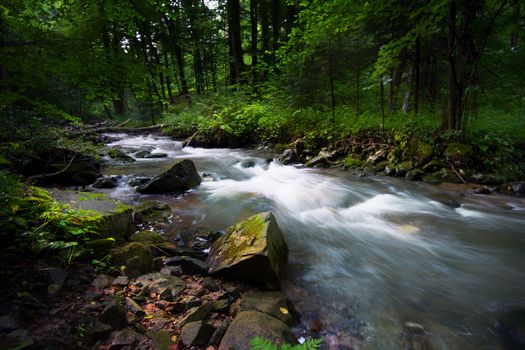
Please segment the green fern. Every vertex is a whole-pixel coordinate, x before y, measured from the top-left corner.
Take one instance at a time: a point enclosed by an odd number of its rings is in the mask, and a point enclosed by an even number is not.
[[[280,347],[279,347],[271,341],[262,337],[256,337],[250,341],[250,346],[251,344],[250,350],[317,350],[322,342],[322,339],[307,339],[303,344],[293,345],[288,344],[284,344]]]

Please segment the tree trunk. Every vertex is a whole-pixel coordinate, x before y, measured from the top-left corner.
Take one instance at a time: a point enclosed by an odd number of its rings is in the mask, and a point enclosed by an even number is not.
[[[272,63],[275,63],[276,55],[276,50],[277,52],[279,46],[280,28],[280,0],[273,0],[272,13],[272,39],[273,37],[272,44]]]
[[[379,83],[380,103],[381,123],[381,129],[383,133],[384,131],[385,117],[384,98],[384,91],[383,74],[382,76],[381,74]]]
[[[511,34],[510,43],[511,50],[516,51],[518,50],[518,33],[520,26],[520,0],[516,0],[514,1],[513,12],[513,21],[514,19],[513,29]]]
[[[253,78],[253,82],[256,83],[257,79],[257,61],[258,57],[257,50],[258,41],[257,43],[258,34],[257,11],[257,0],[250,0],[250,13],[251,35],[251,57],[252,59],[251,66]]]
[[[415,42],[414,63],[415,84],[414,93],[414,113],[417,114],[419,113],[420,90],[420,38],[418,37]]]
[[[237,82],[242,84],[245,83],[245,79],[241,76],[244,70],[244,64],[242,51],[241,38],[240,13],[240,5],[239,0],[227,0],[228,23],[230,38],[229,38],[231,45],[231,50],[234,66],[235,73]]]
[[[358,64],[356,71],[356,85],[355,104],[355,110],[356,116],[359,116],[360,114],[360,82],[361,68]]]

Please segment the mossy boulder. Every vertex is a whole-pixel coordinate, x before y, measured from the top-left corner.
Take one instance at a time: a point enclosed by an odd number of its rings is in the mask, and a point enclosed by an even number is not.
[[[457,183],[461,182],[460,181],[456,174],[451,170],[446,168],[443,168],[438,171],[432,174],[427,175],[423,177],[423,181],[432,184],[438,184],[444,182]]]
[[[135,229],[133,222],[132,208],[109,198],[103,194],[73,191],[66,191],[54,189],[49,192],[55,202],[65,205],[74,218],[72,218],[77,226],[89,228],[92,233],[91,240],[112,238],[118,243],[124,242]]]
[[[423,166],[422,169],[425,173],[433,173],[443,168],[444,168],[448,167],[447,163],[441,160],[436,159],[432,159],[432,160]]]
[[[209,273],[219,273],[230,279],[246,281],[269,287],[279,287],[284,278],[288,255],[288,248],[272,213],[264,212],[255,215],[229,228],[224,236],[219,239],[212,245],[207,262],[210,266]]]
[[[115,161],[126,162],[135,162],[135,159],[122,151],[116,148],[110,148],[107,152],[107,154],[111,159]]]
[[[242,350],[250,348],[250,341],[256,337],[262,337],[269,340],[278,345],[289,344],[297,344],[297,341],[289,327],[281,321],[274,317],[262,312],[252,310],[240,312],[228,328],[219,346],[219,350]]]
[[[406,174],[414,168],[414,166],[413,162],[409,160],[410,161],[405,161],[395,166],[395,176],[399,177],[403,177],[407,175]]]
[[[177,162],[172,166],[168,170],[136,188],[137,192],[145,194],[166,193],[181,193],[199,185],[201,183],[201,179],[192,161],[188,159],[184,159]]]
[[[344,159],[343,163],[343,167],[346,168],[356,168],[361,167],[363,162],[360,159],[359,155],[357,154],[350,154]]]
[[[150,223],[163,222],[168,220],[173,216],[173,212],[169,205],[153,201],[146,201],[133,209],[133,214],[136,221],[143,224]]]
[[[164,240],[160,234],[152,231],[144,230],[135,233],[131,235],[130,240],[130,241],[139,242],[145,244],[153,244],[151,245],[161,244],[165,241]]]
[[[420,140],[414,137],[408,144],[405,153],[405,159],[413,160],[416,166],[420,166],[425,164],[431,160],[433,155],[433,146]]]
[[[112,250],[112,254],[113,260],[117,267],[125,266],[125,272],[127,276],[133,278],[152,271],[153,269],[153,258],[150,247],[144,243],[134,242],[128,242]]]
[[[466,166],[472,164],[473,150],[471,146],[466,144],[458,143],[449,143],[444,152],[444,155],[448,161],[450,161],[453,165],[457,167]]]

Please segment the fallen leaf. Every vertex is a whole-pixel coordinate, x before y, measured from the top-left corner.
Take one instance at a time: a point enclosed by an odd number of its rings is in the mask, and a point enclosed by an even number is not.
[[[171,338],[172,341],[175,342],[177,341],[177,336],[176,335],[172,335]]]
[[[284,313],[282,314],[286,315],[290,312],[286,309],[287,308],[281,307],[279,309],[281,313]]]

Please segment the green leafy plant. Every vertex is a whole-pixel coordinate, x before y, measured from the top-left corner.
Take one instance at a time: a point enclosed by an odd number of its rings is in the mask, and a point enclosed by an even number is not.
[[[322,339],[308,339],[302,344],[295,345],[285,344],[279,346],[275,344],[270,340],[266,339],[262,337],[256,337],[250,341],[250,346],[251,344],[250,350],[317,350],[322,342]]]

